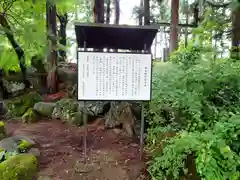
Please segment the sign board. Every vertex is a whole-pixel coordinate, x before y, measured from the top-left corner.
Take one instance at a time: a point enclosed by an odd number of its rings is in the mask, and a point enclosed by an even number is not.
[[[151,54],[110,53],[96,52],[78,52],[78,100],[126,100],[130,101],[133,100],[137,100],[142,101],[151,99],[151,79],[152,63]]]

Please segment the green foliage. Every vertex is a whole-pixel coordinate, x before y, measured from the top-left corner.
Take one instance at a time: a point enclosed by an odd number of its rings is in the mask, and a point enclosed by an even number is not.
[[[24,152],[28,150],[32,147],[32,144],[25,140],[21,140],[21,142],[18,147],[19,152]]]
[[[235,141],[239,141],[240,129],[240,116],[234,116],[227,121],[223,121],[217,122],[211,130],[207,130],[202,132],[196,131],[190,133],[183,131],[169,141],[163,152],[156,155],[149,169],[152,176],[156,179],[164,179],[169,176],[171,176],[175,179],[178,180],[181,175],[187,174],[186,164],[186,160],[189,155],[194,154],[195,156],[196,167],[200,176],[203,178],[201,179],[210,180],[214,179],[223,180],[229,179],[232,180],[236,180],[240,178],[240,174],[238,170],[240,162],[239,149],[238,147],[234,152],[233,143]]]
[[[12,156],[10,157],[6,160],[0,163],[0,179],[3,180],[31,180],[35,178],[36,178],[38,167],[37,168],[38,165],[36,157],[30,154],[20,154],[18,155]]]
[[[178,179],[181,172],[183,172],[185,167],[185,162],[188,156],[194,153],[196,156],[196,167],[200,176],[204,179],[208,180],[215,179],[236,179],[239,175],[238,166],[239,158],[239,147],[234,147],[230,144],[235,141],[235,145],[240,143],[237,137],[240,135],[239,116],[233,116],[240,113],[240,76],[240,62],[235,62],[228,58],[227,62],[223,60],[215,63],[203,61],[196,63],[189,62],[188,68],[182,65],[188,61],[175,64],[170,62],[156,65],[153,72],[153,99],[150,105],[152,118],[151,123],[152,127],[149,131],[148,142],[148,147],[155,155],[150,167],[149,171],[153,179],[163,179],[171,175]],[[169,141],[161,153],[158,148],[166,139],[161,135],[168,130],[179,132],[177,136]],[[229,147],[229,152],[225,154],[221,152],[224,147]],[[180,54],[179,61],[184,60]],[[186,57],[189,56],[187,51]],[[230,178],[230,175],[235,176]]]
[[[6,12],[6,17],[11,28],[11,32],[19,45],[24,50],[26,61],[27,66],[31,65],[31,57],[37,54],[41,56],[44,61],[49,51],[47,46],[46,25],[46,21],[45,17],[46,11],[46,0],[31,1],[33,0],[20,0],[18,1],[13,1],[9,2],[5,1],[0,1],[0,13]],[[6,71],[10,70],[13,71],[19,71],[20,69],[17,57],[8,40],[3,32],[7,30],[3,29],[0,24],[0,68],[2,68]],[[61,0],[50,0],[50,2],[57,4],[57,11],[59,15],[63,14],[67,12],[69,15],[69,20],[73,20],[72,16],[75,12],[81,10],[80,14],[84,14],[87,10],[91,12],[91,8],[86,8],[87,4],[89,7],[89,2],[81,0],[71,0],[67,1]],[[59,48],[66,50],[66,47],[62,47],[61,45],[58,45],[58,49]],[[82,20],[86,20],[90,18],[88,17],[84,17]]]
[[[32,109],[34,108],[29,108],[22,116],[22,121],[25,123],[32,123],[37,121],[37,113]]]
[[[8,159],[8,158],[16,155],[20,153],[16,152],[9,152],[2,150],[0,150],[0,163]]]
[[[236,180],[240,178],[240,138],[240,62],[229,59],[222,59],[216,58],[217,51],[213,48],[212,41],[212,31],[221,31],[222,27],[217,24],[215,17],[209,15],[207,20],[202,22],[201,26],[194,30],[195,36],[186,48],[181,46],[176,52],[171,55],[169,62],[155,64],[153,70],[152,101],[150,104],[150,110],[147,115],[151,125],[148,131],[148,149],[152,154],[152,161],[149,162],[149,171],[150,175],[153,180],[166,179],[171,178],[176,180],[183,179],[197,179],[197,176],[204,180]],[[189,159],[193,160],[193,164],[189,163]],[[211,11],[206,11],[212,15]]]
[[[34,105],[35,103],[43,101],[42,97],[37,93],[35,92],[31,92],[29,93],[19,97],[17,97],[13,99],[7,104],[9,113],[11,114],[8,114],[14,116],[18,117],[23,116],[25,114],[25,116],[29,116],[30,114],[32,117],[31,109]],[[25,113],[26,111],[27,113],[26,115]],[[30,118],[28,117],[27,117],[25,118]]]

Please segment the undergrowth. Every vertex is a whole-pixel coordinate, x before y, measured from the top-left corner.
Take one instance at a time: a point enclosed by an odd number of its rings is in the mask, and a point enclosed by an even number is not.
[[[194,154],[194,159],[197,172],[202,179],[211,180],[217,179],[222,180],[228,179],[233,180],[240,178],[239,170],[240,160],[239,152],[240,142],[238,138],[240,133],[240,62],[229,59],[216,61],[214,64],[210,61],[201,60],[203,57],[199,54],[198,50],[190,48],[189,51],[183,51],[183,53],[191,53],[197,61],[191,61],[190,64],[185,65],[188,61],[184,62],[183,54],[178,57],[178,61],[176,61],[155,65],[153,76],[153,99],[150,105],[152,119],[150,120],[151,126],[149,130],[148,143],[148,148],[153,154],[153,158],[148,169],[153,180],[166,179],[171,176],[172,178],[177,180],[188,173],[186,162],[189,155]],[[167,132],[174,132],[173,137],[167,137],[163,135]],[[185,55],[189,58],[189,54]],[[164,147],[161,146],[164,142]]]
[[[148,170],[152,180],[160,180],[171,179],[176,180],[191,179],[214,180],[236,180],[240,179],[240,109],[240,62],[229,58],[225,59],[216,58],[214,50],[208,45],[207,30],[202,27],[203,31],[197,36],[204,39],[201,43],[195,44],[190,42],[186,48],[180,47],[178,51],[171,55],[170,60],[166,63],[159,63],[154,65],[153,72],[152,99],[148,113],[151,126],[148,131],[148,151],[152,157],[150,162]],[[209,21],[203,21],[208,23],[209,28]]]

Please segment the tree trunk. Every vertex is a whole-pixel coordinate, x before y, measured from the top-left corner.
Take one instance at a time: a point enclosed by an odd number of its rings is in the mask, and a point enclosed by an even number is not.
[[[111,0],[107,0],[107,4],[106,13],[106,24],[110,24],[110,20],[111,10]]]
[[[119,24],[120,18],[120,0],[115,0],[115,19],[114,24]]]
[[[144,8],[144,4],[143,0],[140,0],[140,9],[138,17],[139,19],[139,25],[142,26],[143,24],[143,16],[142,12],[144,11],[142,11]]]
[[[231,58],[240,60],[240,19],[239,21],[240,17],[240,7],[237,7],[237,8],[233,10],[232,15],[232,43]]]
[[[56,47],[57,43],[56,34],[57,29],[56,28],[56,5],[51,3],[50,0],[47,0],[46,4],[47,28],[47,36],[49,44],[49,48],[50,52],[49,52],[47,60],[48,62],[48,70],[47,85],[49,93],[55,93],[57,90],[56,74],[57,58],[57,52]]]
[[[10,25],[9,25],[5,15],[2,12],[0,15],[0,25],[4,28],[6,29],[5,34],[7,37],[17,55],[18,59],[22,74],[24,83],[25,84],[25,88],[29,88],[30,87],[30,83],[27,79],[26,69],[25,58],[25,54],[23,50],[17,42],[14,37],[12,33]]]
[[[68,15],[69,14],[65,13],[62,15],[58,15],[57,13],[57,16],[59,20],[60,24],[59,35],[58,35],[60,39],[59,42],[62,46],[66,47],[67,43],[66,27],[68,22]],[[66,55],[66,51],[64,50],[59,50],[60,59],[61,61],[65,61],[67,56]]]
[[[177,50],[178,46],[178,32],[179,16],[179,0],[172,0],[171,5],[171,20],[170,37],[170,53],[175,52],[173,51]]]
[[[188,0],[186,1],[187,5],[186,3],[187,8],[186,6],[186,13],[185,11],[186,15],[186,24],[190,23],[189,22],[189,7]],[[187,47],[188,43],[188,27],[186,27],[185,30],[185,47]]]
[[[94,22],[97,23],[104,23],[104,0],[94,0],[93,13],[94,11]]]
[[[149,0],[144,0],[144,25],[150,25],[150,5],[149,2],[150,4]]]

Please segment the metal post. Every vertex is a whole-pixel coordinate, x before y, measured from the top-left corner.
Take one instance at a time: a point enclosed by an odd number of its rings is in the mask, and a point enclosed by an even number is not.
[[[145,103],[141,102],[141,123],[140,138],[140,160],[143,160],[143,156],[144,140],[144,104]],[[143,53],[147,53],[147,46],[148,45],[144,44],[144,49]]]
[[[83,112],[83,116],[84,128],[84,136],[83,140],[84,148],[84,163],[86,163],[87,159],[87,116],[85,112]],[[87,45],[85,40],[84,43],[84,51],[87,51]],[[85,107],[85,101],[83,101],[83,107]]]
[[[140,140],[140,160],[143,160],[143,155],[144,141],[144,105],[142,101],[141,106],[141,125]]]

